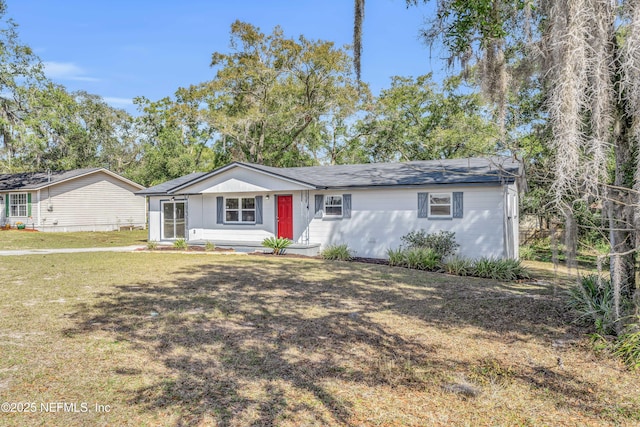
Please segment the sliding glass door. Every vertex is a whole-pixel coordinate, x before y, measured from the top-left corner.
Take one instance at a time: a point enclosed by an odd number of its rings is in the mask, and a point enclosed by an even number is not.
[[[162,222],[162,239],[175,239],[186,238],[186,203],[183,201],[167,201],[162,203],[162,211],[163,215]]]

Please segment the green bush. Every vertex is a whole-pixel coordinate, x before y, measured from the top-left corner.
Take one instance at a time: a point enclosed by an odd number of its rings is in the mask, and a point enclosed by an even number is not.
[[[530,273],[521,264],[519,260],[509,259],[501,259],[486,257],[484,257],[473,261],[473,270],[470,275],[483,278],[506,281],[511,281],[521,279],[526,279],[530,278]]]
[[[613,345],[613,354],[623,359],[623,360],[630,368],[635,369],[640,368],[640,330],[638,329],[638,325],[629,325],[635,330],[623,334],[619,336]]]
[[[328,260],[340,260],[347,261],[353,259],[353,253],[345,243],[340,245],[332,245],[323,250],[321,254],[322,258]]]
[[[414,269],[432,271],[438,270],[440,266],[441,255],[434,250],[429,248],[414,248],[406,251],[406,257],[407,267]]]
[[[214,251],[216,247],[216,246],[213,242],[209,241],[206,241],[204,248],[205,248],[205,251]]]
[[[158,245],[158,242],[156,241],[148,241],[146,246],[148,250],[153,250],[157,249]]]
[[[286,248],[290,246],[293,242],[286,238],[267,237],[262,241],[262,246],[272,249],[274,255],[282,255],[286,252]]]
[[[426,249],[430,249],[440,256],[440,260],[453,255],[457,250],[459,245],[455,240],[455,232],[441,231],[429,234],[422,229],[421,230],[411,232],[400,238],[404,246],[408,249],[421,248]]]
[[[535,260],[536,256],[536,252],[534,248],[533,247],[529,245],[524,245],[526,246],[521,246],[519,249],[519,253],[520,259],[525,260]]]
[[[406,266],[405,256],[405,252],[401,249],[389,249],[387,252],[390,267],[391,266]]]
[[[399,266],[421,270],[434,271],[439,270],[441,256],[432,250],[427,248],[415,248],[411,249],[406,249],[390,250],[387,252],[389,259],[389,265],[394,266]]]
[[[174,241],[173,246],[176,249],[184,250],[188,248],[188,244],[186,240],[182,238],[181,238]]]
[[[446,273],[461,276],[467,276],[472,275],[474,269],[474,265],[473,261],[466,258],[458,257],[454,257],[443,264],[443,269]]]
[[[615,315],[613,311],[613,292],[611,284],[609,280],[603,278],[599,278],[595,273],[581,278],[579,283],[573,287],[568,292],[569,299],[568,303],[570,308],[574,310],[577,316],[577,321],[585,325],[594,325],[597,332],[605,334],[611,334],[615,332]]]

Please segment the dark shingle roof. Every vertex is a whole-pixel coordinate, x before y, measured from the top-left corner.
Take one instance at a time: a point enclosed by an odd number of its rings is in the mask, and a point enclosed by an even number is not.
[[[205,172],[195,172],[154,186],[153,186],[143,190],[136,192],[137,195],[157,195],[166,194],[170,192],[175,188],[179,187],[204,175],[209,174]]]
[[[68,171],[36,172],[29,172],[9,174],[0,174],[0,191],[25,190],[33,190],[45,187],[52,184],[96,171],[102,168],[88,168],[86,169],[79,169]]]
[[[168,194],[225,171],[234,166],[241,166],[285,178],[320,189],[363,187],[405,186],[440,184],[456,184],[513,182],[521,173],[520,164],[511,158],[502,157],[476,158],[417,161],[401,163],[380,163],[284,168],[279,168],[247,163],[236,162],[208,173],[193,173],[135,193],[141,195],[155,195]]]
[[[501,157],[476,158],[418,161],[399,163],[381,163],[285,168],[277,168],[251,164],[246,165],[250,167],[322,188],[335,188],[442,184],[508,182],[513,181],[520,173],[520,164],[513,159]]]

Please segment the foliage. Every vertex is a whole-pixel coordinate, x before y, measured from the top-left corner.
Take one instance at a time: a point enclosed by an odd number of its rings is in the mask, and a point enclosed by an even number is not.
[[[231,53],[214,52],[210,65],[216,69],[216,78],[193,88],[199,98],[207,107],[205,114],[218,133],[232,159],[276,166],[297,166],[310,163],[324,152],[325,139],[320,136],[325,130],[325,124],[332,119],[346,118],[355,112],[361,96],[368,94],[366,86],[358,84],[352,75],[349,55],[344,49],[335,47],[332,42],[310,40],[302,36],[295,39],[285,37],[281,28],[276,27],[271,34],[263,34],[258,27],[237,20],[231,27]]]
[[[440,256],[440,260],[446,258],[454,254],[460,245],[455,240],[455,232],[444,231],[442,230],[436,233],[427,233],[422,229],[417,231],[413,231],[401,237],[404,246],[409,249],[418,248],[425,248],[430,249]]]
[[[632,369],[640,369],[640,329],[638,329],[639,325],[631,325],[628,329],[629,331],[624,333],[617,337],[612,349],[613,354],[619,357]]]
[[[142,97],[136,98],[135,102],[144,114],[136,121],[141,138],[144,155],[141,159],[140,166],[135,173],[135,180],[145,185],[153,185],[179,177],[189,172],[213,169],[225,163],[230,159],[214,144],[213,137],[215,130],[204,117],[205,113],[201,110],[201,100],[197,92],[193,88],[177,90],[175,98],[166,97],[154,102]]]
[[[531,276],[527,269],[522,266],[520,260],[508,259],[500,259],[487,257],[483,257],[473,261],[472,275],[477,277],[505,281],[511,281],[521,279],[529,279]]]
[[[446,273],[461,276],[468,276],[473,275],[474,271],[474,265],[473,261],[467,258],[459,257],[454,257],[444,262],[442,268]]]
[[[175,249],[184,250],[188,248],[188,244],[186,240],[182,238],[178,239],[177,239],[173,242],[173,246]]]
[[[404,266],[405,262],[404,251],[401,247],[397,249],[388,249],[387,254],[388,259],[390,267],[391,266]]]
[[[216,247],[216,246],[213,242],[209,241],[206,241],[204,247],[206,252],[207,251],[214,251]]]
[[[263,240],[262,246],[272,249],[274,255],[281,255],[285,254],[286,250],[293,242],[287,238],[275,237],[268,237]]]
[[[430,248],[425,248],[418,247],[409,249],[388,250],[389,264],[393,266],[398,266],[421,270],[434,271],[439,270],[441,258],[440,255]]]
[[[577,317],[577,321],[585,325],[593,325],[598,333],[609,334],[615,333],[615,315],[613,311],[613,292],[610,280],[602,278],[595,274],[591,274],[580,278],[580,282],[568,291],[568,305],[575,313]]]
[[[332,245],[328,247],[322,251],[321,255],[323,259],[332,260],[338,260],[347,261],[353,259],[353,251],[349,249],[348,244],[342,244],[340,245]]]
[[[441,90],[432,80],[431,73],[416,78],[393,76],[390,89],[383,89],[369,113],[356,123],[357,130],[369,155],[369,162],[421,160],[489,155],[496,152],[499,135],[497,127],[486,118],[481,99],[478,94],[458,93],[452,79]]]
[[[146,247],[149,250],[153,250],[157,249],[158,245],[158,242],[156,241],[148,241]]]

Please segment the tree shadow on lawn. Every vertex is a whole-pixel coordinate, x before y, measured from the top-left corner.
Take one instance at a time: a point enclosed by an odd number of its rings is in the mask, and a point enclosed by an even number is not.
[[[94,304],[84,304],[74,316],[79,323],[76,329],[65,332],[72,335],[106,330],[162,363],[174,375],[135,392],[129,402],[151,410],[166,409],[179,415],[178,425],[195,425],[209,418],[224,426],[235,424],[270,425],[288,420],[325,425],[353,423],[355,395],[336,392],[342,384],[399,387],[423,391],[428,388],[439,389],[450,377],[451,372],[468,370],[469,366],[453,358],[434,357],[440,346],[392,331],[373,318],[384,314],[444,330],[473,325],[491,335],[513,332],[524,338],[551,340],[565,334],[567,329],[561,317],[562,303],[550,297],[544,288],[532,289],[527,293],[511,289],[512,285],[376,266],[288,260],[275,263],[271,261],[207,264],[178,271],[160,283],[123,285]],[[554,393],[569,394],[581,411],[597,412],[599,408],[579,397],[598,386],[553,374],[554,382],[544,381],[551,371],[518,367],[517,378]]]

